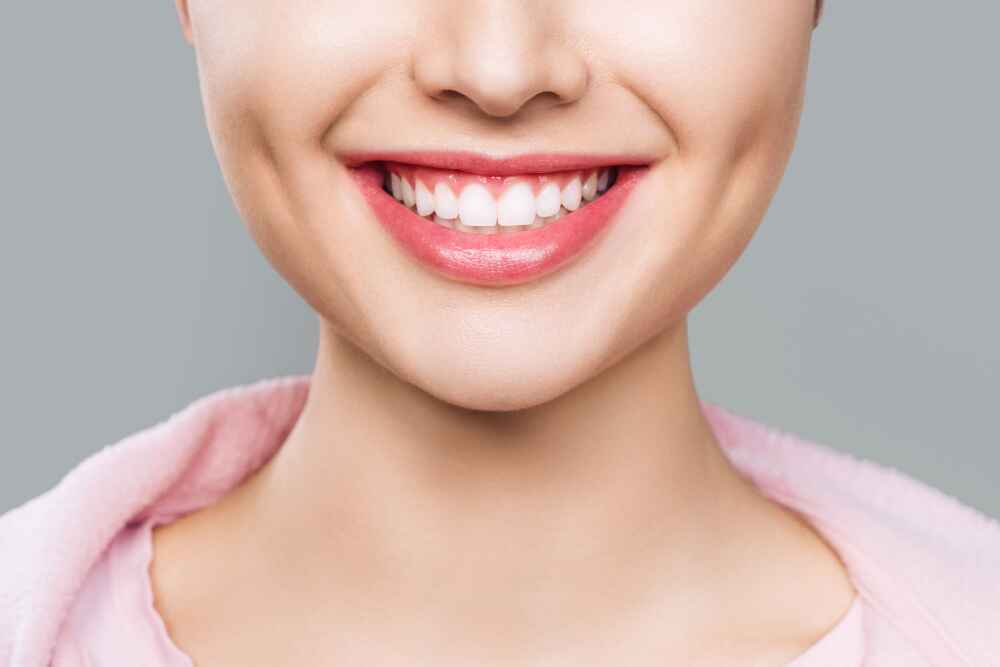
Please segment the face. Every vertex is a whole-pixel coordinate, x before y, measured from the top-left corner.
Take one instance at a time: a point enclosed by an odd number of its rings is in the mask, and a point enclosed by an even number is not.
[[[447,402],[475,409],[516,409],[544,403],[579,385],[665,330],[677,326],[738,258],[763,217],[786,166],[798,127],[815,10],[811,0],[548,0],[533,2],[433,0],[177,0],[185,35],[195,48],[207,125],[227,185],[250,232],[270,262],[319,314],[328,332],[345,337],[398,377]]]

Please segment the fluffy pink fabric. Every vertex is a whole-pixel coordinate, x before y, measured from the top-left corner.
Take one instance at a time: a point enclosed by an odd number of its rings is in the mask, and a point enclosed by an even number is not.
[[[808,441],[703,401],[702,408],[727,455],[766,495],[804,515],[840,553],[865,604],[866,667],[987,667],[1000,664],[1000,522],[897,470]],[[124,526],[155,516],[173,518],[216,501],[275,452],[295,422],[308,394],[310,375],[267,379],[210,393],[157,424],[102,449],[71,470],[53,488],[0,517],[0,664],[4,667],[45,667],[53,658],[63,622],[91,568]]]

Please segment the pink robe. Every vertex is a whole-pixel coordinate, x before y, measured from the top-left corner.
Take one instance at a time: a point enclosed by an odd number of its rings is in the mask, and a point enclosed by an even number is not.
[[[898,470],[802,439],[703,401],[701,406],[728,458],[770,498],[803,514],[840,554],[864,602],[865,667],[1000,667],[1000,522]],[[0,667],[46,667],[61,650],[61,629],[90,571],[123,528],[154,516],[169,520],[216,501],[269,458],[283,442],[302,409],[309,389],[310,375],[271,378],[218,391],[201,398],[166,419],[93,454],[70,471],[53,488],[0,516]]]

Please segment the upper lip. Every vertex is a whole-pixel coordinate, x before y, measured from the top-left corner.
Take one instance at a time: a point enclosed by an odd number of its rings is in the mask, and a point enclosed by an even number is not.
[[[629,154],[539,153],[495,156],[468,151],[414,150],[353,152],[341,156],[341,161],[350,168],[373,162],[396,162],[487,176],[510,176],[580,170],[623,165],[647,165],[653,161],[652,157]]]

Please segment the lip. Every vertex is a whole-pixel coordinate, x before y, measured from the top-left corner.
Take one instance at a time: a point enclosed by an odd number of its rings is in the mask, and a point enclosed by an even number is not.
[[[653,162],[653,158],[633,155],[600,154],[569,154],[563,153],[541,154],[523,154],[506,157],[496,157],[468,151],[368,151],[351,153],[340,157],[346,167],[356,168],[370,162],[398,162],[439,169],[457,171],[486,176],[512,176],[588,169],[615,166],[645,166]]]
[[[414,152],[370,153],[356,154],[342,159],[377,219],[407,254],[427,268],[449,279],[480,286],[509,286],[535,280],[567,266],[598,240],[602,232],[614,223],[617,213],[636,185],[649,170],[648,161],[634,156],[540,155],[522,155],[509,158],[494,158],[472,153]],[[505,233],[486,234],[470,233],[448,228],[416,214],[383,190],[384,173],[378,164],[383,160],[485,175],[509,176],[612,166],[618,166],[618,180],[603,195],[574,211],[537,229]]]

